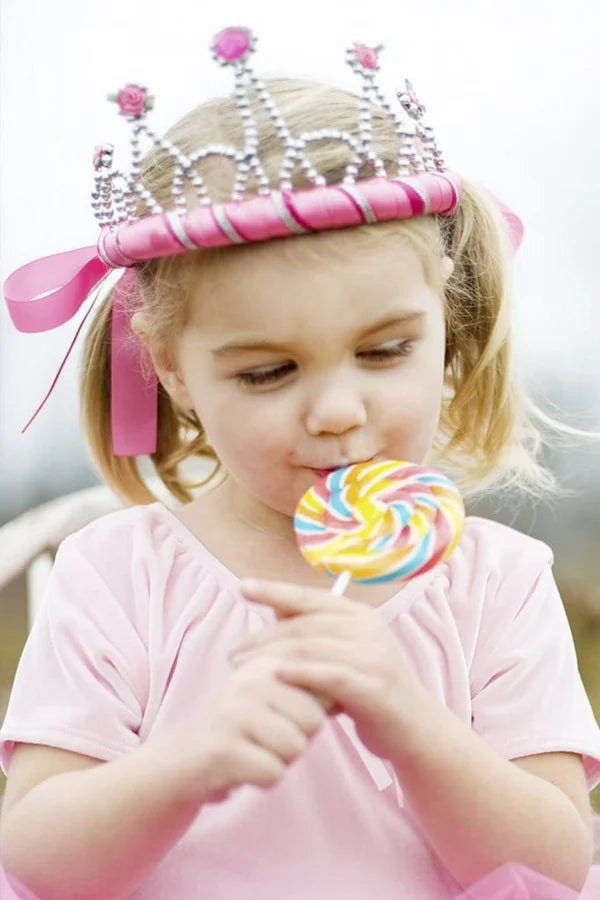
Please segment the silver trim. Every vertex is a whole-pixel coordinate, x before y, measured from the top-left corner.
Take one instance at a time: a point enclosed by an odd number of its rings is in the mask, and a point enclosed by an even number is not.
[[[427,216],[430,212],[430,200],[429,196],[422,188],[417,186],[411,182],[400,182],[403,184],[413,190],[420,196],[424,204],[424,209],[423,214]]]
[[[356,185],[344,184],[338,184],[337,187],[344,191],[352,197],[361,210],[363,214],[366,223],[373,224],[379,222],[366,198],[361,194]]]
[[[180,243],[190,250],[200,249],[200,246],[194,243],[184,230],[179,214],[175,211],[170,211],[164,214],[172,229]]]
[[[99,236],[97,244],[97,249],[100,256],[105,263],[112,268],[117,268],[112,261],[106,253],[104,245],[105,237],[105,232],[106,231],[102,230]]]
[[[459,205],[461,197],[462,192],[462,188],[459,188],[450,176],[449,176],[447,171],[434,173],[441,177],[452,187],[454,195],[455,201],[453,208],[454,209]]]
[[[280,191],[271,191],[271,197],[274,202],[280,216],[290,231],[298,235],[310,233],[308,229],[304,228],[291,214],[287,207]]]
[[[106,264],[112,268],[127,268],[133,265],[135,261],[122,252],[117,244],[116,237],[114,239],[114,246],[115,254],[120,257],[120,261],[116,262],[107,251],[105,245],[108,229],[104,228],[101,232],[97,244],[97,250],[99,255]]]
[[[219,225],[231,240],[233,242],[237,244],[248,243],[236,230],[228,218],[224,208],[221,204],[214,204],[212,207],[215,217]]]

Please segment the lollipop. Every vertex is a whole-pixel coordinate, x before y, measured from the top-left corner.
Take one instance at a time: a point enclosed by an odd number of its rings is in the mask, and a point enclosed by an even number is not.
[[[425,467],[402,461],[364,462],[335,470],[319,480],[301,499],[294,516],[294,528],[301,553],[312,566],[333,576],[340,576],[333,589],[335,593],[342,593],[349,580],[373,584],[394,580],[407,580],[425,572],[450,556],[459,541],[464,519],[464,506],[457,488],[443,475]]]

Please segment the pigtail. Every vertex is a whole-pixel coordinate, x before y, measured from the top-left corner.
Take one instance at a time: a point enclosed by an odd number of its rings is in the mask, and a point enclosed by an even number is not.
[[[508,226],[494,198],[466,182],[458,211],[451,217],[438,217],[445,253],[454,260],[454,270],[445,286],[447,318],[446,371],[446,393],[441,420],[440,439],[435,453],[464,475],[461,484],[466,493],[476,493],[486,486],[516,486],[537,495],[554,488],[553,475],[537,462],[543,436],[534,423],[538,411],[522,390],[516,376],[512,354],[511,319],[508,276],[513,251]]]

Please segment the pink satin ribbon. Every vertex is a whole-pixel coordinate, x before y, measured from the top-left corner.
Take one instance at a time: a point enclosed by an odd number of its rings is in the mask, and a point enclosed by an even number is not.
[[[92,290],[112,268],[131,267],[138,261],[183,253],[190,250],[256,241],[427,214],[452,214],[459,203],[462,189],[461,177],[451,172],[414,175],[401,180],[373,178],[350,185],[334,185],[298,191],[284,191],[229,204],[200,207],[187,214],[162,213],[101,231],[97,247],[86,247],[39,259],[16,270],[4,283],[4,296],[14,325],[23,332],[37,332],[56,328],[75,315]],[[157,446],[157,377],[144,379],[141,362],[145,351],[130,327],[130,309],[135,307],[135,274],[127,272],[118,283],[114,294],[111,323],[111,422],[113,451],[116,456],[133,456],[154,454]],[[23,434],[42,409],[51,394],[96,299],[96,294],[75,334],[47,394],[22,430]],[[512,211],[497,201],[508,223],[515,250],[522,239],[522,222]]]
[[[12,321],[19,330],[27,333],[45,331],[58,327],[74,316],[90,293],[111,269],[98,255],[96,247],[90,246],[40,259],[19,268],[5,282],[4,295]],[[111,422],[113,451],[116,456],[133,456],[155,453],[157,437],[157,377],[145,380],[141,366],[143,350],[130,326],[130,310],[125,308],[124,299],[131,301],[131,291],[135,289],[136,277],[132,270],[121,277],[115,290],[111,319]],[[82,329],[95,304],[97,293],[79,325],[46,395],[22,430],[26,431],[49,399]]]

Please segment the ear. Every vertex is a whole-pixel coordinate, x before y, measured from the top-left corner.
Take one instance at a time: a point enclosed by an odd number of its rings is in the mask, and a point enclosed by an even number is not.
[[[443,281],[446,282],[454,270],[454,262],[449,256],[444,256],[441,261],[442,273]]]
[[[181,374],[167,353],[153,345],[149,337],[148,318],[144,312],[135,312],[131,318],[131,329],[146,348],[151,358],[155,370],[162,385],[176,405],[185,411],[193,410],[193,403]]]

